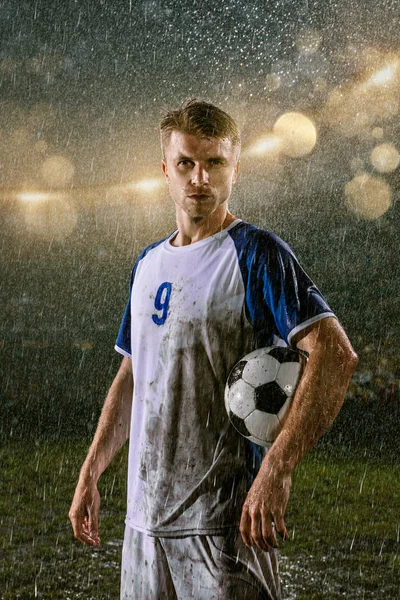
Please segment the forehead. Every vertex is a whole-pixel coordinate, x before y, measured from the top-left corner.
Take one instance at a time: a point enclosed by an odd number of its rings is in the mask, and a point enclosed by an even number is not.
[[[226,138],[206,138],[200,137],[174,130],[171,134],[165,145],[165,155],[171,157],[184,156],[194,158],[206,158],[219,156],[228,158],[235,153],[235,149],[230,139]]]

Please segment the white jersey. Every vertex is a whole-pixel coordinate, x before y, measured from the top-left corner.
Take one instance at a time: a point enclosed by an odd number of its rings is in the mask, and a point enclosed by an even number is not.
[[[276,236],[236,219],[227,229],[191,245],[176,247],[170,244],[172,236],[146,248],[139,257],[132,271],[130,295],[116,343],[119,352],[132,358],[134,385],[129,455],[127,524],[153,535],[164,536],[215,533],[238,523],[244,499],[263,457],[260,449],[239,435],[230,424],[224,406],[224,388],[228,373],[237,361],[254,348],[274,344],[289,344],[294,334],[317,320],[333,314],[316,287],[299,265],[289,247]]]

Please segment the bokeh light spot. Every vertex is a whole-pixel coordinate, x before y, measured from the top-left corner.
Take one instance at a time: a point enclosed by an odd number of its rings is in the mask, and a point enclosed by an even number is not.
[[[271,92],[273,92],[279,89],[281,85],[281,79],[278,74],[272,73],[270,73],[266,75],[265,80],[265,87],[266,91]]]
[[[281,139],[283,153],[290,157],[301,157],[310,153],[313,149],[316,143],[317,137],[317,132],[315,126],[311,120],[303,114],[295,112],[289,112],[282,115],[276,122],[273,128],[273,133]]]
[[[380,127],[374,127],[372,131],[372,136],[376,139],[382,139],[384,134],[384,132],[382,128]]]
[[[391,205],[392,201],[392,194],[390,186],[383,180],[377,177],[370,176],[366,173],[362,173],[354,178],[345,185],[345,194],[346,204],[350,210],[356,214],[357,216],[366,220],[375,220],[387,212]]]
[[[51,239],[63,240],[72,233],[77,224],[77,214],[75,208],[64,198],[55,194],[38,194],[26,192],[25,194],[20,194],[20,199],[24,200],[25,206],[24,214],[25,222],[28,232],[45,240],[53,240]]]
[[[382,173],[386,173],[394,171],[398,167],[400,163],[400,155],[398,150],[393,144],[385,143],[377,146],[372,150],[370,158],[371,163],[378,172]]]
[[[34,149],[37,153],[42,154],[46,153],[46,152],[48,148],[48,144],[43,140],[39,140],[35,143],[34,148]]]
[[[60,155],[56,155],[48,158],[43,162],[41,169],[41,175],[43,179],[49,186],[57,188],[59,187],[63,187],[71,183],[74,172],[74,167],[71,161],[65,157]]]
[[[296,46],[299,52],[308,53],[313,53],[317,51],[320,46],[322,41],[322,37],[321,33],[313,29],[305,29],[299,33],[296,40]]]

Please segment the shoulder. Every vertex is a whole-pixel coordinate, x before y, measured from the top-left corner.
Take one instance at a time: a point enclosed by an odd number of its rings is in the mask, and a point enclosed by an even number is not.
[[[133,266],[131,274],[131,286],[134,279],[138,267],[143,260],[147,257],[151,256],[152,251],[158,248],[160,248],[164,241],[168,239],[171,236],[167,236],[167,237],[152,243],[147,246],[141,251],[136,260]]]
[[[141,261],[150,254],[152,253],[152,251],[158,248],[161,248],[161,246],[171,235],[170,233],[169,235],[163,238],[162,239],[152,243],[147,246],[141,251],[136,260],[133,268],[135,269],[140,262]]]
[[[153,243],[152,243],[145,247],[140,253],[137,259],[136,258],[136,263],[137,263],[145,257],[154,249],[160,246],[163,242],[169,238],[169,236],[166,237]]]
[[[256,258],[278,256],[278,255],[294,257],[293,251],[289,245],[277,235],[272,232],[255,226],[242,220],[238,225],[230,230],[229,233],[236,247],[238,253],[251,259]]]

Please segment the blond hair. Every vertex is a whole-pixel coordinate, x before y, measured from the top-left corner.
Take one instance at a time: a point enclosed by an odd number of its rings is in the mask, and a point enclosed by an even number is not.
[[[160,124],[161,144],[163,155],[167,143],[173,131],[178,131],[187,134],[193,135],[200,138],[206,138],[210,139],[215,138],[231,140],[233,146],[236,146],[240,150],[241,141],[239,128],[235,120],[226,112],[214,105],[205,101],[194,98],[190,98],[184,102],[180,108],[168,111],[164,116]]]

